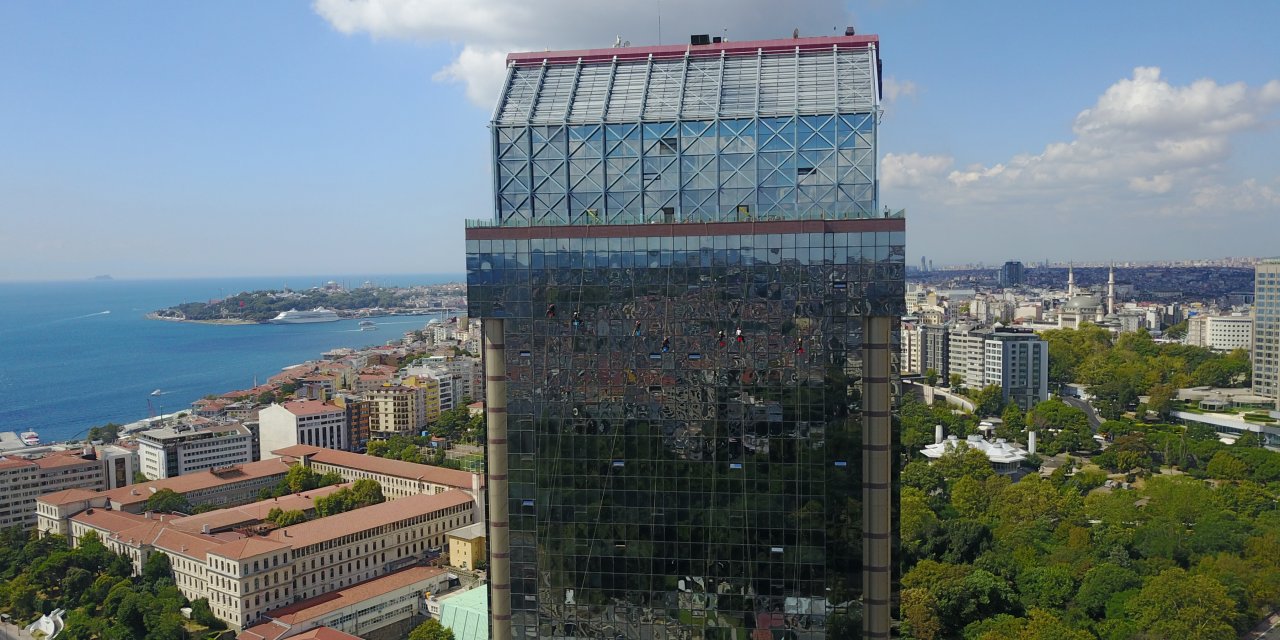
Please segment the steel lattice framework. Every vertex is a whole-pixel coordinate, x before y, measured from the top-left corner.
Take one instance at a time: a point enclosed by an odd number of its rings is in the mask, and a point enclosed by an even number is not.
[[[876,216],[876,130],[879,107],[878,57],[874,42],[834,39],[828,46],[761,47],[753,51],[689,48],[685,50],[614,54],[513,61],[493,119],[497,223],[504,226],[861,218]]]

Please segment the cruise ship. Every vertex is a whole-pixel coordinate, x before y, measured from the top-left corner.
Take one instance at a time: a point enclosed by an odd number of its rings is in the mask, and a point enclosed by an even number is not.
[[[312,323],[333,322],[341,319],[334,311],[326,309],[322,307],[318,307],[308,311],[300,311],[293,309],[280,313],[268,322],[278,324],[289,324]]]

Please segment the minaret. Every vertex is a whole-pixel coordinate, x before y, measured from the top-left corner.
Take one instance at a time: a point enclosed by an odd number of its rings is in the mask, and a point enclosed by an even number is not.
[[[1073,269],[1073,265],[1069,263],[1067,290],[1067,295],[1068,301],[1076,296],[1074,274]]]
[[[1109,277],[1107,287],[1107,313],[1112,316],[1115,312],[1115,286],[1114,267],[1112,264],[1109,270]]]

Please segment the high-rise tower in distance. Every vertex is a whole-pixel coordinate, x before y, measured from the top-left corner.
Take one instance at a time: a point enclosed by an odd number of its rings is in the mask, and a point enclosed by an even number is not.
[[[895,324],[904,311],[905,219],[880,207],[877,196],[877,127],[881,90],[877,36],[843,36],[726,43],[695,36],[689,45],[512,54],[492,123],[496,212],[493,219],[467,223],[468,315],[483,319],[486,385],[490,603],[493,638],[888,638],[893,577],[895,462],[891,423]]]
[[[1275,408],[1280,411],[1280,258],[1262,259],[1255,265],[1255,284],[1252,362],[1253,366],[1252,383],[1254,393],[1278,400]]]

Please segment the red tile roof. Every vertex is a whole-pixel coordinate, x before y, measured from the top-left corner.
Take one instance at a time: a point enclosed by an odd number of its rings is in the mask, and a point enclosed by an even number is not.
[[[47,504],[58,506],[87,500],[100,494],[100,492],[92,490],[79,488],[73,488],[45,494],[39,496],[39,500]]]
[[[303,455],[309,455],[312,461],[412,480],[420,480],[435,484],[469,490],[472,486],[473,474],[463,471],[378,457],[355,453],[306,445],[296,445],[272,451],[276,455],[299,460]]]
[[[319,618],[328,614],[386,594],[424,580],[428,580],[445,573],[444,568],[413,566],[376,578],[271,611],[264,614],[274,620],[250,627],[237,636],[237,640],[269,640],[281,637],[290,628]],[[315,636],[323,640],[331,636]]]
[[[281,459],[275,458],[239,465],[233,470],[215,474],[211,469],[164,479],[131,485],[104,492],[103,494],[117,504],[130,505],[146,501],[153,491],[167,488],[183,494],[202,489],[263,477],[286,473],[290,465]]]
[[[341,407],[316,400],[293,400],[281,404],[281,406],[296,416],[302,416],[319,415],[333,413],[344,413]]]
[[[473,498],[463,491],[447,491],[439,494],[418,494],[290,526],[272,531],[268,537],[272,540],[292,545],[295,549],[353,534],[438,510],[473,503]]]

